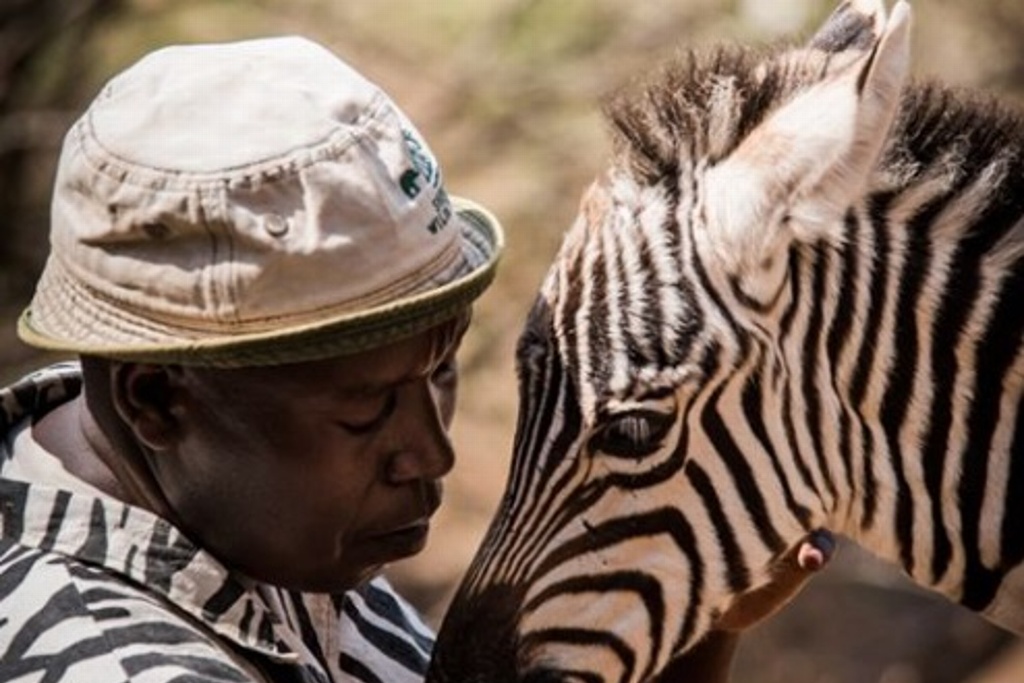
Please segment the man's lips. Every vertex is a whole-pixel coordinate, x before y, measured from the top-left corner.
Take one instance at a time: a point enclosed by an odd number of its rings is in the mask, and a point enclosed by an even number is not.
[[[424,517],[412,522],[381,533],[371,535],[365,538],[365,545],[368,549],[372,548],[374,554],[378,554],[381,561],[386,562],[414,555],[422,551],[426,545],[430,529],[429,518]]]
[[[424,533],[429,530],[430,522],[430,517],[423,517],[408,523],[398,526],[389,530],[374,534],[369,537],[374,538],[386,538],[394,536],[401,536],[420,532]]]
[[[418,538],[424,541],[429,530],[431,519],[440,506],[442,497],[441,492],[440,482],[435,482],[425,488],[421,500],[421,505],[416,506],[420,513],[417,517],[378,529],[365,534],[364,538],[371,540],[405,539],[413,542]]]
[[[372,539],[378,539],[396,537],[405,537],[419,535],[425,536],[429,530],[431,518],[440,506],[440,496],[430,497],[425,502],[425,511],[419,516],[406,522],[399,523],[389,528],[376,532],[372,532],[367,536]]]

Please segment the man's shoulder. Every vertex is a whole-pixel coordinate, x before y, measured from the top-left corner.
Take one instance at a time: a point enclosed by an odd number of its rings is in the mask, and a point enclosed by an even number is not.
[[[146,680],[171,680],[183,675],[198,680],[246,681],[260,680],[258,674],[186,616],[147,591],[118,575],[65,556],[19,545],[7,539],[0,539],[0,680],[34,680],[39,677],[57,681],[132,680],[146,672]]]
[[[44,413],[54,406],[80,393],[82,385],[81,367],[78,362],[69,361],[52,365],[36,370],[7,386],[0,387],[0,431],[6,431],[10,425],[27,416],[39,413]]]

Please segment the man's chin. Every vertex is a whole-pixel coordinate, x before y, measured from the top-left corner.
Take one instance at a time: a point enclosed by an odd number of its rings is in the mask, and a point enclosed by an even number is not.
[[[247,574],[253,580],[281,588],[308,593],[320,593],[337,594],[356,588],[377,576],[386,565],[416,555],[425,548],[429,534],[429,524],[424,523],[410,526],[391,532],[361,539],[349,545],[341,555],[334,558],[335,562],[330,566],[322,565],[305,571],[293,564],[274,572]]]

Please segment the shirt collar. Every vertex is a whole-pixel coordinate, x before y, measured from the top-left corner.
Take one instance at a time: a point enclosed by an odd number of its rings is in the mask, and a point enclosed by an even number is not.
[[[286,644],[285,626],[262,598],[255,584],[233,573],[168,522],[146,510],[108,498],[33,482],[19,481],[3,477],[3,465],[16,455],[5,447],[0,467],[0,535],[25,546],[65,555],[120,576],[160,596],[231,641],[282,662],[297,662],[298,654]],[[40,416],[81,392],[81,373],[78,364],[69,362],[37,372],[0,392],[0,428],[4,437],[23,420]]]

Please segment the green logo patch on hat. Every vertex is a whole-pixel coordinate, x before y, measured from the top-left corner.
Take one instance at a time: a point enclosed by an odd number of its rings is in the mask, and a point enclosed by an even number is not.
[[[403,137],[413,168],[406,170],[399,179],[399,185],[408,198],[414,199],[422,190],[425,183],[437,189],[432,202],[435,210],[435,217],[426,227],[431,234],[436,234],[446,226],[452,215],[451,203],[446,192],[441,184],[441,173],[438,165],[429,151],[419,138],[410,129],[403,129]]]

